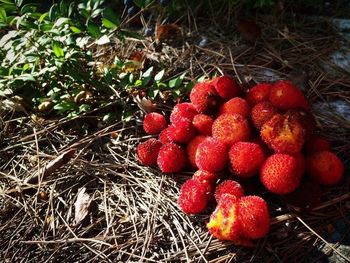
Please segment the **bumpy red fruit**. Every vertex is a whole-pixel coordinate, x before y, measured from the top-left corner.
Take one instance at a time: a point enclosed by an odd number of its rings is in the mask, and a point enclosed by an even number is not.
[[[137,152],[138,158],[141,164],[150,166],[156,164],[159,151],[162,145],[163,144],[159,141],[153,138],[151,138],[144,142],[139,144],[137,147]]]
[[[279,112],[277,110],[270,102],[266,101],[265,101],[263,102],[258,103],[252,108],[251,113],[251,118],[254,125],[258,130],[260,130],[264,123],[268,121],[277,113]]]
[[[243,117],[247,119],[250,113],[250,107],[247,101],[244,99],[237,97],[235,97],[226,102],[220,107],[219,112],[220,116],[222,114],[228,113],[229,114],[239,114]]]
[[[207,189],[205,185],[199,181],[197,180],[190,179],[183,184],[180,190],[180,194],[178,200],[178,202],[179,206],[184,213],[189,214],[197,214],[203,211],[206,207],[208,202],[208,198]]]
[[[214,121],[212,129],[212,136],[222,142],[228,146],[230,146],[236,142],[241,141],[248,141],[250,137],[250,129],[248,121],[239,114],[222,114]]]
[[[208,113],[215,112],[220,102],[220,97],[216,91],[213,85],[212,85],[208,83],[205,82],[201,83],[197,83],[192,89],[190,95],[190,99],[192,103],[196,109],[199,113]]]
[[[275,83],[272,87],[270,91],[269,98],[270,102],[276,107],[283,110],[287,110],[291,109],[300,108],[306,110],[308,110],[309,105],[302,91],[295,86],[291,81],[282,80]]]
[[[220,199],[218,204],[216,208],[210,217],[209,223],[207,225],[209,232],[216,238],[223,240],[227,240],[237,242],[240,240],[240,230],[238,218],[238,206],[237,199],[234,195],[224,194]]]
[[[199,135],[195,137],[187,144],[187,149],[186,147],[189,162],[192,167],[193,168],[197,169],[198,168],[196,164],[196,155],[197,149],[199,144],[204,141],[207,137],[202,135]]]
[[[270,216],[267,204],[266,204],[265,200],[260,197],[256,196],[244,196],[239,199],[238,204],[238,214],[239,214],[238,218],[241,235],[246,238],[257,239],[265,237],[269,231],[270,227]]]
[[[215,182],[219,179],[220,175],[217,173],[207,172],[209,171],[197,170],[193,175],[192,179],[201,181],[203,184],[203,182],[207,182],[211,184],[215,184]]]
[[[303,171],[300,171],[301,167],[300,163],[297,158],[290,155],[284,154],[274,154],[267,158],[262,167],[260,173],[260,179],[262,183],[270,192],[281,195],[291,193],[299,186]]]
[[[279,114],[276,114],[268,121],[262,126],[261,131],[261,137],[264,142],[273,150],[278,153],[285,153],[294,154],[301,151],[304,143],[305,135],[304,130],[301,124],[296,120],[292,118],[287,114],[283,115]]]
[[[321,151],[313,154],[306,158],[306,171],[309,176],[316,182],[322,185],[331,186],[329,185],[334,185],[338,184],[341,180],[343,176],[344,172],[344,165],[338,156],[334,153],[330,151]]]
[[[249,104],[252,106],[256,105],[258,103],[269,100],[269,96],[272,85],[269,83],[260,83],[249,89],[246,98]]]
[[[217,173],[213,173],[201,170],[198,170],[193,174],[192,179],[195,180],[199,181],[204,185],[205,185],[207,189],[207,193],[211,199],[214,191],[215,184],[219,177],[219,174]]]
[[[171,141],[182,144],[190,141],[196,135],[196,131],[194,127],[191,122],[187,121],[179,121],[175,124],[173,124],[168,127],[169,131],[168,136],[169,137]]]
[[[203,142],[199,144],[196,153],[196,164],[199,169],[211,172],[218,172],[225,168],[227,163],[228,155],[228,150],[226,146],[221,142],[216,139],[211,137],[207,137]]]
[[[214,86],[217,92],[220,96],[221,98],[225,99],[229,99],[240,95],[241,91],[240,87],[237,83],[232,77],[225,75],[213,79],[210,83]]]
[[[193,104],[184,102],[185,103],[180,103],[174,106],[174,107],[170,116],[170,122],[174,124],[180,121],[188,121],[192,122],[193,119],[196,114],[198,114],[198,113]]]
[[[235,175],[239,177],[246,178],[253,176],[258,173],[261,167],[265,160],[265,154],[261,146],[255,143],[247,142],[238,142],[233,144],[229,151],[229,155],[230,167],[232,171]]]
[[[199,133],[204,135],[208,135],[208,136],[212,134],[212,126],[214,121],[213,118],[208,115],[202,114],[198,114],[194,116],[192,123]]]
[[[153,112],[148,114],[147,114],[144,119],[143,124],[144,131],[148,134],[157,134],[159,133],[167,127],[167,123],[165,117],[162,115],[158,113]]]
[[[162,131],[159,135],[159,140],[164,144],[172,142],[172,140],[170,136],[169,137],[171,130],[170,131],[168,126],[167,128]]]
[[[177,172],[181,171],[184,167],[186,163],[186,153],[180,146],[173,143],[167,143],[169,144],[165,144],[160,148],[157,160],[157,163],[162,172],[167,173]]]
[[[216,187],[214,195],[217,202],[219,202],[219,201],[224,194],[229,194],[234,196],[238,199],[244,196],[244,191],[241,185],[237,182],[233,180],[225,180]]]
[[[305,151],[306,155],[310,155],[320,151],[331,150],[331,144],[327,139],[317,135],[315,135],[305,141]]]

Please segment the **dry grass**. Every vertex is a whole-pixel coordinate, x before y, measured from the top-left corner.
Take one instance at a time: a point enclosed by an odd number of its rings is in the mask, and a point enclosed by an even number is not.
[[[132,103],[135,114],[129,122],[117,122],[109,126],[100,126],[101,114],[98,110],[71,120],[44,120],[7,111],[1,113],[0,185],[4,191],[0,198],[0,257],[6,262],[187,262],[315,262],[323,255],[309,255],[322,245],[345,260],[350,260],[337,249],[337,244],[330,243],[325,239],[331,223],[342,217],[349,224],[349,176],[342,184],[335,187],[323,188],[322,203],[309,212],[301,212],[288,205],[283,199],[266,193],[260,193],[267,199],[273,219],[271,232],[268,237],[258,242],[254,249],[243,249],[211,238],[205,227],[209,212],[201,215],[188,217],[179,210],[176,203],[180,185],[191,176],[191,171],[165,176],[159,170],[139,165],[134,152],[137,143],[147,138],[143,133],[140,124],[141,111]],[[107,48],[98,51],[105,63],[116,52],[126,52],[136,46],[143,47],[166,67],[171,76],[186,70],[192,78],[204,74],[211,75],[217,71],[236,75],[239,81],[247,87],[257,82],[282,78],[291,78],[303,87],[312,105],[327,105],[331,102],[341,100],[349,104],[349,72],[329,62],[329,56],[337,47],[339,39],[326,21],[322,26],[312,21],[299,21],[287,30],[283,21],[262,16],[263,39],[254,44],[242,42],[236,32],[226,35],[212,29],[203,22],[193,20],[190,12],[186,32],[193,33],[176,46],[164,45],[161,51],[156,51],[155,45],[148,40],[139,42],[131,41],[126,44],[126,49]],[[321,133],[331,140],[340,156],[349,164],[350,142],[350,120],[335,111],[312,107]],[[78,150],[69,163],[61,167],[48,177],[42,179],[33,188],[23,182],[27,177],[39,171],[61,153],[73,148]],[[75,204],[78,190],[85,187],[92,200],[88,217],[78,225],[74,222]],[[208,46],[201,48],[193,45],[199,38],[199,32],[205,32],[209,40]],[[169,105],[158,102],[160,109],[168,109]]]

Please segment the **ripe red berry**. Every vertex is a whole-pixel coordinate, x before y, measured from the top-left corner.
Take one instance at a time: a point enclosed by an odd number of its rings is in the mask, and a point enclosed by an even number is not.
[[[228,155],[228,151],[226,146],[222,143],[216,139],[211,137],[208,137],[199,144],[196,153],[196,164],[199,169],[211,172],[218,172],[225,168],[227,163]]]
[[[297,158],[293,156],[285,154],[274,154],[267,158],[262,167],[260,173],[260,179],[263,185],[271,192],[277,194],[287,194],[292,192],[299,186],[300,182],[302,176],[304,171],[302,171],[301,165]]]
[[[228,146],[230,146],[236,142],[241,141],[245,141],[249,140],[250,136],[250,129],[248,121],[239,114],[224,114],[217,117],[213,124],[212,131],[212,136],[222,142]]]
[[[239,199],[238,204],[238,218],[240,230],[241,235],[246,238],[257,239],[265,237],[269,231],[270,227],[270,216],[267,204],[266,204],[265,200],[260,197],[256,196],[244,196]]]
[[[204,82],[202,83],[197,83],[192,89],[190,95],[190,99],[192,103],[196,109],[199,113],[208,113],[215,112],[218,107],[220,101],[220,97],[215,89],[211,84]]]
[[[198,113],[193,104],[184,102],[185,103],[180,103],[174,106],[174,107],[170,116],[170,122],[174,124],[180,121],[188,121],[192,122],[193,119],[196,114],[198,114]]]
[[[138,158],[141,164],[151,166],[156,164],[159,151],[162,145],[163,144],[159,141],[153,138],[152,138],[142,143],[138,144],[137,148],[137,152]]]
[[[186,153],[180,146],[173,143],[167,143],[169,144],[165,144],[160,148],[157,160],[157,163],[162,172],[167,173],[179,172],[183,169],[186,163]]]
[[[247,142],[238,142],[233,144],[229,152],[230,167],[232,171],[235,175],[239,177],[246,178],[253,176],[258,173],[261,167],[265,160],[265,154],[261,146],[255,143]]]
[[[197,135],[199,136],[194,137],[187,145],[186,151],[187,149],[187,154],[189,161],[189,162],[192,167],[193,168],[197,169],[198,168],[196,164],[196,156],[198,145],[205,140],[206,136],[201,135]]]
[[[250,107],[247,101],[246,100],[239,97],[235,97],[226,102],[220,107],[219,112],[220,116],[222,114],[228,113],[229,114],[239,114],[243,117],[247,119],[250,113]]]
[[[178,200],[178,204],[182,211],[186,214],[197,214],[201,212],[206,208],[209,198],[206,185],[197,180],[190,179],[185,182],[182,186],[180,190],[180,194]]]
[[[344,164],[337,155],[330,151],[323,151],[317,152],[307,157],[306,162],[306,171],[309,176],[316,182],[322,185],[331,186],[329,185],[334,185],[338,184],[341,180],[343,176],[344,172]]]
[[[187,121],[178,121],[177,123],[173,124],[171,124],[168,128],[168,138],[172,141],[177,143],[182,144],[189,142],[196,134],[196,131],[194,127],[191,122]]]
[[[147,114],[144,119],[143,124],[144,131],[148,134],[157,134],[167,127],[167,123],[165,117],[162,115],[158,113],[153,112],[148,114]]]
[[[210,136],[212,133],[212,126],[214,121],[213,118],[208,115],[202,114],[198,114],[196,115],[195,115],[192,122],[194,126],[200,134],[206,135]]]
[[[226,180],[222,182],[216,187],[214,195],[217,202],[219,202],[219,201],[224,194],[229,194],[234,196],[238,199],[244,196],[244,191],[241,185],[237,182],[233,180]]]
[[[272,85],[273,84],[267,83],[260,83],[249,89],[249,90],[246,97],[247,100],[251,107],[261,102],[270,100],[269,99],[269,96]]]
[[[260,134],[263,141],[273,150],[278,153],[283,153],[294,154],[301,151],[304,143],[305,137],[304,129],[300,123],[287,114],[282,115],[280,114],[276,114],[268,121],[262,126]]]
[[[241,93],[241,89],[239,85],[237,83],[232,77],[225,75],[213,79],[210,83],[214,86],[217,92],[220,96],[221,98],[225,99],[229,99],[240,95]]]
[[[277,108],[284,110],[299,108],[301,109],[308,110],[309,105],[307,100],[304,95],[302,91],[295,86],[291,81],[284,80],[280,80],[273,85],[270,91],[269,98],[270,102]]]
[[[260,130],[264,123],[265,123],[271,119],[276,113],[278,113],[277,109],[268,101],[264,101],[264,102],[257,103],[252,109],[251,114],[251,118],[254,125],[258,130]]]

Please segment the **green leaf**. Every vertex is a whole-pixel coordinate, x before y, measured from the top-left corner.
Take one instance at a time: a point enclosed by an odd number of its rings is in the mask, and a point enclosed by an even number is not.
[[[107,28],[113,29],[117,27],[118,26],[109,20],[105,18],[102,18],[102,24]]]
[[[153,66],[151,67],[145,71],[142,75],[143,78],[151,77],[149,76],[151,75],[153,70]]]
[[[0,2],[8,4],[13,4],[13,1],[9,0],[0,0]]]
[[[164,69],[162,70],[155,75],[154,80],[157,82],[161,81],[164,75],[165,71]]]
[[[71,26],[70,28],[73,33],[77,34],[81,33],[81,30],[78,28],[74,26]]]
[[[32,13],[36,11],[37,7],[32,4],[25,4],[21,9],[21,13],[24,14],[28,13]]]
[[[115,14],[113,10],[109,8],[105,8],[103,12],[103,18],[107,19],[109,21],[115,25],[115,26],[119,26],[120,25],[120,21],[118,15]]]
[[[0,21],[5,22],[3,23],[7,23],[7,17],[6,10],[5,9],[1,7],[0,10]]]
[[[57,58],[58,57],[64,57],[64,52],[62,48],[61,47],[60,43],[56,41],[54,41],[52,45],[53,51]]]
[[[22,5],[23,1],[24,0],[15,0],[15,2],[16,6],[20,7]]]
[[[44,13],[43,13],[38,20],[40,22],[38,23],[42,23],[46,16],[50,15],[49,14],[48,12]]]
[[[59,27],[64,24],[68,23],[70,20],[71,19],[64,17],[59,18],[54,24],[54,27]]]
[[[49,17],[51,21],[55,21],[58,15],[58,9],[57,4],[53,4],[55,5],[52,5],[49,11]]]
[[[63,101],[59,103],[54,106],[54,109],[62,113],[68,111],[72,110],[77,109],[77,107],[76,103],[75,103],[71,101]]]
[[[98,26],[94,23],[90,21],[88,21],[88,25],[87,26],[88,32],[93,38],[97,39],[101,36],[101,32]]]
[[[175,88],[175,89],[179,87],[181,85],[186,74],[187,73],[183,73],[183,74],[176,78],[169,81],[168,86],[171,88]]]
[[[59,8],[60,10],[61,15],[65,15],[63,16],[67,15],[68,11],[68,8],[66,2],[63,0],[61,0]]]

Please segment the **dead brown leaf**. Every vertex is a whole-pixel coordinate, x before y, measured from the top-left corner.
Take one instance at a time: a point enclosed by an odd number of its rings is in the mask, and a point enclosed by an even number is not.
[[[74,204],[75,208],[75,225],[77,225],[83,221],[89,213],[90,211],[91,206],[92,198],[90,198],[89,194],[86,193],[86,188],[84,187],[79,189],[77,194],[77,198]]]

